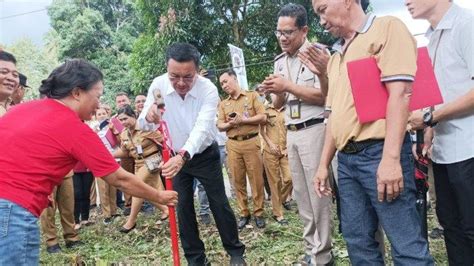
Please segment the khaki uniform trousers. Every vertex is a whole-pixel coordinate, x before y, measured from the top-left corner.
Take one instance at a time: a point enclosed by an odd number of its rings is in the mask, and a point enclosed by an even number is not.
[[[331,251],[332,247],[331,240],[331,197],[325,197],[319,198],[314,191],[313,178],[319,165],[325,136],[325,125],[321,123],[298,131],[287,131],[287,144],[290,169],[293,180],[293,184],[294,192],[293,196],[297,203],[299,214],[304,226],[303,236],[305,241],[306,254],[312,255],[313,261],[317,264],[327,264],[331,259]]]
[[[53,193],[54,204],[43,211],[40,217],[41,226],[43,233],[43,237],[48,247],[58,244],[57,230],[56,228],[55,219],[56,209],[59,209],[61,223],[63,230],[63,236],[66,241],[78,241],[79,239],[78,232],[74,230],[74,194],[73,181],[72,177],[66,177],[60,185],[54,188]]]
[[[252,193],[253,202],[254,216],[258,217],[263,216],[264,206],[263,164],[259,146],[258,144],[259,138],[255,137],[247,140],[240,141],[229,139],[226,144],[228,160],[228,164],[234,181],[234,186],[236,194],[240,216],[245,217],[251,215],[248,206],[246,173],[249,180]]]
[[[264,150],[263,153],[263,157],[264,165],[268,180],[271,192],[272,210],[274,216],[279,217],[283,216],[282,203],[285,202],[292,190],[293,189],[291,176],[289,168],[288,157],[286,156],[280,156],[274,155]]]
[[[117,189],[100,178],[96,178],[99,189],[100,204],[104,215],[104,217],[108,218],[116,214],[117,211],[116,198]]]
[[[122,168],[131,173],[134,174],[135,167],[134,163],[134,159],[130,157],[126,158],[121,158],[121,160],[120,164]],[[132,196],[125,193],[123,193],[125,201],[124,204],[126,207],[130,207],[131,206]]]
[[[94,178],[94,179],[91,186],[90,197],[90,206],[97,205],[97,192],[96,188],[97,184],[97,178]],[[99,196],[100,198],[100,195]]]

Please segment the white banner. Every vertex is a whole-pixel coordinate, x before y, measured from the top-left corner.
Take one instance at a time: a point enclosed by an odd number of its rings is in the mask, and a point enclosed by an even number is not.
[[[249,89],[248,84],[245,65],[244,57],[242,49],[230,44],[228,44],[230,50],[230,54],[232,63],[233,70],[236,72],[239,85],[243,90],[247,90]]]

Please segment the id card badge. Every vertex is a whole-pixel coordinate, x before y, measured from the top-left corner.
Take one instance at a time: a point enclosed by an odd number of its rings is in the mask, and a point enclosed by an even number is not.
[[[300,100],[296,99],[292,100],[291,99],[288,103],[290,110],[290,118],[293,119],[297,119],[301,118],[301,104]]]
[[[135,146],[138,155],[142,155],[143,153],[143,149],[141,145],[136,145],[136,148]]]

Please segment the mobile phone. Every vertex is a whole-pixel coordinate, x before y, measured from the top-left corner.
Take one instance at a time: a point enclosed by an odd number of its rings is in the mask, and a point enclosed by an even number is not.
[[[235,112],[233,112],[228,115],[228,116],[232,118],[236,117],[237,113]]]

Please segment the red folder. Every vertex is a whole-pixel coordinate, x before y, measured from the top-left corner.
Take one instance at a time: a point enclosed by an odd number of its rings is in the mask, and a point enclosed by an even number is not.
[[[347,63],[348,72],[352,90],[355,106],[359,121],[361,124],[385,118],[388,99],[388,93],[384,84],[380,81],[381,77],[381,72],[377,65],[375,58],[371,57],[353,61]],[[409,105],[409,110],[412,111],[436,105],[443,103],[443,101],[437,81],[433,70],[431,61],[426,47],[418,48],[417,69],[414,82],[412,87],[413,91]],[[396,63],[396,58],[393,62]]]
[[[112,147],[116,147],[119,143],[117,138],[112,132],[110,129],[108,129],[105,136],[108,142],[109,142]],[[111,119],[111,122],[117,131],[120,133],[123,131],[124,127],[119,120],[115,117]]]

